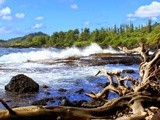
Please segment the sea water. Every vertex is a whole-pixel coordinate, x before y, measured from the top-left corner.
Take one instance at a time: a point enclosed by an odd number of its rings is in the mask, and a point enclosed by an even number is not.
[[[97,87],[97,83],[103,83],[108,82],[104,75],[95,76],[99,68],[104,67],[108,70],[118,70],[120,71],[124,69],[133,69],[136,73],[131,75],[136,78],[138,74],[138,65],[127,66],[120,64],[109,64],[102,66],[70,66],[62,63],[50,64],[44,64],[48,61],[54,61],[58,59],[65,59],[69,57],[86,57],[92,54],[99,53],[122,53],[110,47],[106,49],[102,49],[100,46],[93,42],[91,45],[81,49],[73,46],[73,47],[63,49],[51,48],[0,48],[0,98],[7,100],[11,100],[12,102],[7,104],[14,106],[31,105],[32,101],[41,99],[46,97],[63,96],[67,96],[68,99],[73,100],[88,100],[91,99],[83,94],[75,94],[75,91],[82,88],[85,90],[85,93],[89,92],[93,92],[97,93],[104,88]],[[30,95],[24,97],[19,94],[14,95],[6,92],[4,88],[6,84],[8,84],[11,78],[18,74],[24,74],[29,77],[36,81],[40,86],[40,91],[38,94]],[[61,88],[65,89],[68,91],[61,94],[58,90]],[[47,90],[50,94],[46,94],[46,90],[46,89],[42,88],[43,84],[49,87]],[[0,108],[2,107],[0,104]]]

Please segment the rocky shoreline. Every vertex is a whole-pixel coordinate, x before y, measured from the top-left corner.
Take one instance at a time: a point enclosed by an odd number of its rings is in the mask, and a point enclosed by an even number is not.
[[[39,61],[39,63],[43,64],[47,64],[51,65],[53,64],[62,63],[69,66],[80,66],[85,67],[86,65],[89,66],[102,66],[108,64],[123,64],[127,66],[134,64],[139,64],[140,62],[139,55],[129,55],[127,56],[123,54],[110,54],[103,53],[99,54],[93,54],[89,56],[85,57],[70,57],[65,59],[51,60],[43,61]],[[62,94],[62,96],[58,96],[50,97],[50,96],[51,93],[47,90],[50,89],[49,86],[44,85],[40,87],[41,91],[45,92],[46,96],[46,97],[38,100],[34,100],[27,105],[54,105],[52,104],[67,106],[86,107],[90,107],[101,106],[103,103],[103,101],[97,101],[99,102],[92,100],[88,101],[86,100],[82,100],[70,101],[65,94],[70,91],[67,91],[67,90],[63,88],[59,88],[58,92]],[[15,95],[17,94],[23,98],[24,99],[26,95],[26,99],[29,96],[34,96],[34,94],[39,94],[37,93],[24,93],[14,92],[12,93],[8,93],[8,95],[14,96],[15,93]],[[84,95],[85,97],[85,92],[84,88],[77,88],[79,89],[75,90],[75,94]],[[127,73],[131,73],[130,74],[134,73],[134,70],[126,69],[121,72]],[[97,87],[104,88],[106,85],[103,84],[98,82]],[[11,100],[6,100],[9,104],[13,101]],[[22,91],[20,88],[16,88],[18,87],[17,85],[15,89],[18,89]],[[24,90],[29,89],[27,88],[23,88]],[[30,62],[36,62],[34,61],[27,61]],[[14,107],[16,106],[14,105],[10,104]],[[14,77],[11,79],[15,78],[17,77]],[[24,82],[23,85],[25,84]],[[77,85],[79,84],[78,82]],[[49,97],[47,97],[48,95]]]
[[[51,65],[53,64],[62,63],[69,66],[101,66],[109,64],[122,64],[126,65],[139,64],[141,62],[139,57],[141,56],[136,54],[132,55],[127,55],[127,56],[124,54],[117,54],[101,53],[96,53],[98,54],[93,54],[89,56],[78,57],[76,56],[70,57],[65,59],[61,59],[53,60],[52,59],[44,61],[27,61],[30,62],[34,62],[38,63],[36,62],[43,64],[47,64]]]

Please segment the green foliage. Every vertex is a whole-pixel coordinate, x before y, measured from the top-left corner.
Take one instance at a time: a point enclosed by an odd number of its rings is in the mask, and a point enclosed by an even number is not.
[[[160,38],[160,25],[157,25],[157,27],[156,25],[150,35],[150,37],[148,41],[148,44],[152,46],[157,44],[158,42],[159,44]]]
[[[146,26],[141,25],[137,26],[136,26],[132,23],[125,25],[127,24],[121,24],[120,26],[114,25],[112,29],[112,27],[97,29],[96,29],[92,31],[88,28],[81,29],[81,32],[77,29],[73,30],[69,30],[65,32],[63,31],[55,32],[50,36],[41,32],[33,33],[27,35],[23,37],[14,38],[9,40],[6,42],[0,41],[0,45],[6,46],[19,47],[65,47],[69,47],[74,45],[78,47],[83,47],[88,45],[93,42],[97,43],[101,46],[105,47],[106,46],[114,46],[112,47],[123,46],[132,47],[137,46],[139,42],[144,42],[148,44],[153,46],[159,44],[160,42],[160,24],[158,23],[152,24],[151,20],[148,20]]]
[[[8,41],[6,45],[6,46],[17,47],[39,47],[46,46],[47,42],[48,40],[49,42],[49,37],[48,35],[41,32],[36,32],[38,33],[32,33],[27,35],[23,37],[14,38],[9,40]]]
[[[151,20],[148,20],[147,28],[147,32],[150,33],[152,30]]]
[[[90,45],[92,43],[89,41],[83,41],[79,42],[74,42],[74,45],[77,47],[84,47]]]
[[[89,40],[90,36],[90,32],[89,28],[84,28],[86,29],[82,30],[81,35],[80,33],[79,40],[81,41],[85,41]]]

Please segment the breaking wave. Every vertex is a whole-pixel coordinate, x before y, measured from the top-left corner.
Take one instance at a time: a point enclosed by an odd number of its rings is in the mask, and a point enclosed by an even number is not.
[[[80,56],[88,56],[92,54],[99,53],[119,53],[119,51],[117,51],[110,47],[106,49],[102,49],[98,44],[94,43],[90,44],[92,45],[86,47],[82,49],[76,47],[72,47],[63,49],[53,49],[45,48],[36,50],[38,51],[33,50],[25,52],[24,51],[22,52],[11,53],[7,55],[4,55],[0,57],[0,63],[10,63],[25,62],[29,60],[34,61],[42,60],[53,59],[61,59],[70,57],[75,56],[79,57]]]

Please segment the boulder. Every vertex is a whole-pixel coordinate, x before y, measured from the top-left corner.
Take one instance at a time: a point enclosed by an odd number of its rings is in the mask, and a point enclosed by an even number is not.
[[[12,77],[12,78],[9,83],[5,86],[5,90],[11,92],[25,93],[38,92],[39,90],[39,85],[32,79],[23,74],[19,74],[17,75]]]

